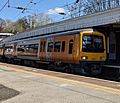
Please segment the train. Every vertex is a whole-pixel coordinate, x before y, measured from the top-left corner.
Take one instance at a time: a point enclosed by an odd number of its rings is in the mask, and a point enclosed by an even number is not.
[[[96,75],[101,73],[102,66],[103,66],[106,60],[106,45],[105,36],[104,34],[92,29],[93,28],[90,28],[86,29],[82,29],[76,30],[66,31],[55,33],[41,35],[24,37],[19,39],[20,35],[17,34],[14,39],[8,39],[13,37],[8,37],[0,42],[0,59],[4,61],[9,61],[13,63],[18,63],[18,62],[22,64],[26,63],[26,62],[31,64],[38,65],[44,64],[48,66],[48,69],[62,69],[66,72],[70,72],[68,73],[75,72],[79,72],[85,74]]]

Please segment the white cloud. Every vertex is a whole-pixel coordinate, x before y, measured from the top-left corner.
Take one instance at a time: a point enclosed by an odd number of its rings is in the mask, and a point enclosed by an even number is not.
[[[57,14],[61,13],[65,14],[65,10],[62,8],[56,8],[54,9],[49,9],[47,13],[50,14]]]

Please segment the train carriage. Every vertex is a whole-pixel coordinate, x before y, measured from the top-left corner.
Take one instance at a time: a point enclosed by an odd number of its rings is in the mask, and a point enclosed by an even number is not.
[[[8,48],[3,52],[5,52],[4,55],[6,58],[14,60],[17,59],[21,61],[25,60],[25,61],[44,62],[48,64],[49,64],[49,68],[52,64],[52,68],[58,68],[60,67],[68,72],[73,71],[75,71],[90,74],[99,74],[101,71],[101,67],[104,63],[106,59],[106,49],[105,38],[104,34],[101,33],[96,31],[93,31],[93,29],[80,29],[82,30],[77,30],[52,34],[46,34],[41,36],[24,38],[20,40],[17,39],[4,44],[6,46],[2,48]],[[8,53],[8,54],[6,53],[7,51]],[[8,45],[9,43],[9,47]]]

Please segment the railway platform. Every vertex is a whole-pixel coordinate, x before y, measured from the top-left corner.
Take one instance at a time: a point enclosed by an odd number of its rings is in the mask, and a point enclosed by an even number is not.
[[[0,63],[0,103],[120,103],[120,82],[117,82],[99,79],[89,77],[79,76],[76,75],[63,73],[50,71],[39,69],[29,67],[14,65],[12,64]]]

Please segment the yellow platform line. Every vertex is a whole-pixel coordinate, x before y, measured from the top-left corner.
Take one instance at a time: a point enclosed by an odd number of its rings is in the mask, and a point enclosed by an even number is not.
[[[7,69],[11,70],[11,69],[15,71],[25,73],[34,75],[39,76],[43,76],[48,78],[55,79],[70,83],[76,83],[87,87],[88,88],[92,88],[97,90],[102,91],[109,93],[120,95],[120,90],[113,88],[102,86],[90,83],[83,82],[75,80],[72,80],[64,78],[57,77],[45,74],[35,73],[37,72],[23,70],[14,68],[9,68],[11,67],[8,68],[7,66],[3,66],[6,67],[1,69],[3,69],[7,70],[5,69],[9,70]]]

